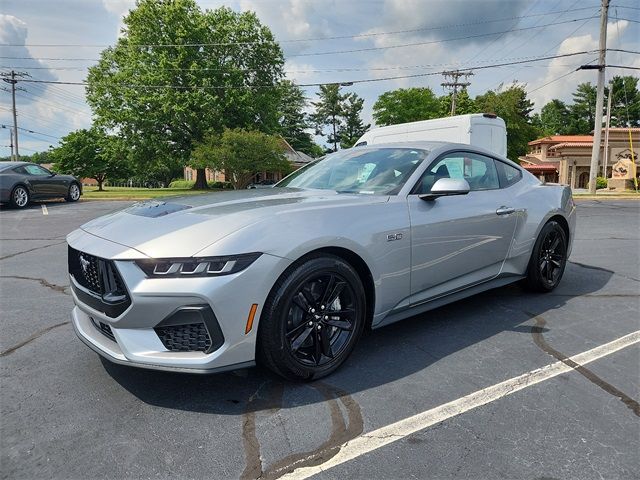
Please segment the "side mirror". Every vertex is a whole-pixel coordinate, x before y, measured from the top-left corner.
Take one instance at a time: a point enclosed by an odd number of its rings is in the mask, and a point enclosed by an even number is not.
[[[54,177],[58,174],[55,172],[50,172],[49,178],[50,177]]]
[[[439,197],[445,196],[464,195],[468,194],[470,190],[468,182],[463,179],[442,178],[437,180],[431,189],[430,193],[419,195],[419,198],[425,201],[432,201]]]

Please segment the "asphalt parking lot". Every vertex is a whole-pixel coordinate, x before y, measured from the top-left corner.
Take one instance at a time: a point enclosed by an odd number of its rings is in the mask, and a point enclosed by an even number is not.
[[[207,376],[188,375],[139,370],[104,362],[76,338],[68,318],[72,306],[66,270],[66,234],[88,220],[120,208],[131,202],[82,201],[76,204],[48,202],[46,212],[37,204],[24,211],[0,208],[0,250],[1,474],[5,478],[278,478],[295,469],[293,476],[323,478],[468,478],[559,479],[640,478],[640,344],[636,342],[581,363],[574,356],[640,331],[640,201],[579,201],[578,226],[572,255],[560,287],[548,295],[526,293],[516,285],[491,291],[365,335],[346,365],[327,379],[307,384],[288,384],[259,368]],[[535,384],[507,383],[507,390],[474,407],[468,401],[469,395],[486,389],[560,361],[564,370]]]

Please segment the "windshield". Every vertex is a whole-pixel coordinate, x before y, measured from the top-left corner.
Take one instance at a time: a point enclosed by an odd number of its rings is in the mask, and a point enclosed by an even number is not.
[[[278,183],[275,187],[290,187],[306,189],[317,189],[334,190],[341,193],[379,194],[384,195],[397,194],[419,164],[427,155],[429,151],[406,148],[380,148],[378,149],[352,149],[340,151],[316,161],[296,171]]]

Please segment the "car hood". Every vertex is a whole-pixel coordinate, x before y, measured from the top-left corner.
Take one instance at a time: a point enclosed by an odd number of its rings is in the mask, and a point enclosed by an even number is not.
[[[196,256],[198,252],[241,229],[264,222],[276,222],[290,214],[301,211],[316,214],[318,209],[342,208],[346,206],[388,202],[389,196],[342,194],[327,190],[305,190],[286,188],[269,188],[215,193],[141,202],[118,212],[101,217],[84,224],[81,228],[85,232],[136,250],[146,256],[154,258],[185,257]],[[220,252],[226,254],[246,253],[235,252]]]

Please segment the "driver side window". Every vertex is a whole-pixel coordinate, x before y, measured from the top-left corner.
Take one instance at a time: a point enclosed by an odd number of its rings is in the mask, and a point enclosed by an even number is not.
[[[453,152],[437,159],[428,167],[419,182],[416,193],[420,194],[429,193],[437,180],[444,178],[464,179],[468,182],[471,191],[499,189],[499,182],[497,172],[493,159],[482,155],[468,152]]]
[[[24,168],[29,175],[42,176],[48,176],[51,174],[49,171],[38,165],[25,165]]]

